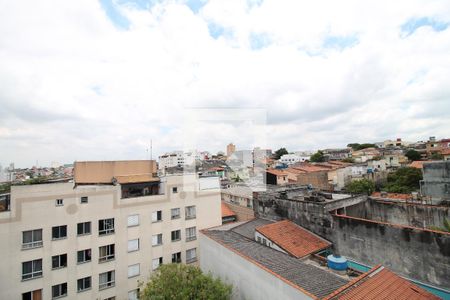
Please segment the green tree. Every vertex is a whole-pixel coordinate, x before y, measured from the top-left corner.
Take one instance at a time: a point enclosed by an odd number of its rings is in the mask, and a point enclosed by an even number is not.
[[[415,150],[411,149],[409,150],[405,153],[405,156],[411,161],[416,161],[421,159],[421,156],[419,152]]]
[[[349,157],[348,158],[342,159],[342,162],[350,163],[354,163],[355,161],[353,158]]]
[[[11,188],[11,183],[2,183],[4,184],[0,184],[0,194],[5,193],[9,193]]]
[[[310,161],[313,162],[323,162],[325,161],[325,157],[322,151],[319,150],[319,151],[314,154],[310,157]]]
[[[442,154],[438,153],[433,153],[430,158],[433,160],[443,160],[443,158],[444,158]]]
[[[346,191],[347,191],[353,194],[364,194],[371,195],[375,190],[375,183],[367,179],[363,179],[359,180],[356,180],[351,182],[345,186]]]
[[[423,180],[422,172],[420,169],[409,167],[402,167],[393,173],[389,174],[387,178],[387,183],[382,188],[388,192],[401,193],[409,193],[418,190],[420,186],[420,180]]]
[[[376,148],[378,147],[374,144],[370,143],[365,143],[361,144],[357,143],[351,143],[347,145],[347,147],[351,147],[355,151],[364,149],[369,148]]]
[[[192,300],[196,299],[221,300],[226,300],[231,298],[232,286],[224,283],[217,278],[215,280],[210,274],[206,275],[197,267],[180,264],[163,264],[152,275],[148,283],[140,283],[141,289],[140,299],[149,300],[157,299],[160,300],[183,300],[187,299]]]
[[[289,153],[288,152],[286,149],[286,148],[283,147],[275,151],[275,159],[280,159],[281,156]]]

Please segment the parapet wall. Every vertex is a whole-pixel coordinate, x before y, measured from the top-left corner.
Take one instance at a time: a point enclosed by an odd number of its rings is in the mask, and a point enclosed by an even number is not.
[[[341,215],[333,215],[333,232],[335,245],[341,254],[368,265],[382,264],[392,270],[407,277],[450,289],[450,233],[439,232],[411,227],[372,221]]]

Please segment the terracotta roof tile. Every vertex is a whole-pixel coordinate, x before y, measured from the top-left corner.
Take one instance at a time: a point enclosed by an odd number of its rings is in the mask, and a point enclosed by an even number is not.
[[[284,250],[295,257],[300,258],[319,251],[332,245],[331,243],[317,236],[288,220],[278,222],[262,226],[256,228],[257,231],[265,236]]]
[[[287,176],[288,174],[284,171],[276,169],[267,169],[266,172],[277,176]]]
[[[325,299],[359,300],[384,299],[388,300],[433,299],[440,299],[440,298],[397,275],[386,268],[382,267],[375,267],[370,271],[335,292]]]
[[[236,216],[236,213],[235,213],[230,209],[228,205],[223,202],[221,204],[221,208],[222,218],[227,217]]]
[[[443,149],[441,152],[442,155],[450,155],[450,148],[446,148],[448,149]]]
[[[408,166],[411,167],[421,169],[423,169],[423,164],[428,161],[414,161]]]

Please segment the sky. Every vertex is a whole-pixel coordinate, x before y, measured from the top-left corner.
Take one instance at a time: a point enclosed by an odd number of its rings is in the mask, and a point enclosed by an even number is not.
[[[235,143],[238,149],[248,149],[257,145],[274,149],[285,147],[291,151],[345,146],[352,142],[373,142],[400,137],[409,141],[425,140],[430,136],[450,138],[450,1],[410,0],[389,1],[211,0],[104,0],[50,1],[0,0],[0,164],[5,166],[14,161],[17,166],[48,165],[52,162],[68,163],[79,160],[143,159],[149,158],[148,147],[152,139],[152,157],[172,150],[183,149],[193,130],[197,136],[196,146],[199,150],[224,151],[229,142]],[[257,111],[258,121],[236,118],[240,111]],[[185,124],[193,109],[200,118],[197,129]],[[263,133],[265,139],[254,139],[255,132]]]

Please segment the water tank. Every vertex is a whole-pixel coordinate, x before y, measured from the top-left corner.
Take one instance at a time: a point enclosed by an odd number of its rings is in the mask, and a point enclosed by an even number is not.
[[[346,258],[341,256],[335,255],[328,255],[327,258],[327,264],[330,269],[337,271],[346,271],[348,266],[348,263]]]

